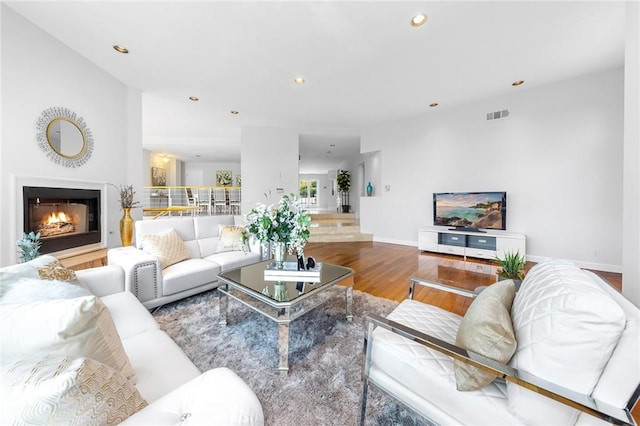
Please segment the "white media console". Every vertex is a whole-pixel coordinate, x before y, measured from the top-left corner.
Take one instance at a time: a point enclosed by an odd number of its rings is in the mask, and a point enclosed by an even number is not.
[[[453,230],[449,227],[444,226],[426,227],[418,229],[418,250],[443,253],[487,259],[493,259],[497,256],[503,259],[505,252],[519,252],[521,256],[526,256],[526,238],[524,234],[512,233],[504,231],[490,230],[483,232],[477,232],[461,230]]]

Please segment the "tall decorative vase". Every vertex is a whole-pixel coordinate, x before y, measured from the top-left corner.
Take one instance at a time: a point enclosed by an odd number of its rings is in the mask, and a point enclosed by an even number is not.
[[[366,189],[367,196],[372,196],[373,192],[373,187],[371,183],[372,182],[368,182]]]
[[[287,250],[286,243],[282,242],[273,242],[272,245],[272,251],[275,263],[276,269],[282,269],[284,265],[284,262],[286,258]]]
[[[120,233],[122,245],[124,247],[131,246],[133,231],[134,221],[130,215],[130,208],[123,208],[124,214],[120,221]]]

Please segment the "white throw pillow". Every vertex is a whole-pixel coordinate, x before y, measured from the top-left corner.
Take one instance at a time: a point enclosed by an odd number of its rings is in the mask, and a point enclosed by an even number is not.
[[[516,292],[514,282],[510,280],[504,280],[491,285],[482,291],[471,304],[461,322],[456,337],[456,345],[501,363],[507,363],[511,358],[517,346],[509,312]],[[477,390],[489,384],[495,379],[494,375],[484,371],[479,368],[461,361],[454,360],[454,370],[457,390],[468,391]]]
[[[184,243],[177,232],[173,229],[166,232],[157,234],[148,234],[142,236],[142,246],[144,251],[158,257],[163,269],[176,263],[190,258],[189,253]]]
[[[585,395],[591,394],[624,329],[625,317],[623,310],[590,276],[569,262],[558,260],[550,260],[538,264],[529,271],[514,300],[511,313],[518,346],[510,365],[519,370]],[[525,423],[533,425],[564,424],[575,424],[578,415],[578,411],[508,381],[507,386],[509,405],[512,412]]]
[[[243,243],[242,235],[245,229],[243,226],[235,225],[219,225],[219,240],[216,253],[232,251],[247,251],[246,244]]]
[[[94,295],[76,298],[33,302],[24,304],[0,304],[0,362],[4,365],[10,364],[30,356],[43,356],[49,354],[77,357],[88,357],[107,364],[131,380],[135,380],[134,371],[125,352],[109,311],[99,298]]]
[[[61,299],[71,299],[91,295],[90,291],[79,285],[70,283],[65,281],[51,280],[46,280],[38,278],[32,278],[22,277],[15,279],[5,279],[5,276],[0,275],[0,304],[23,304],[37,301]]]
[[[18,361],[2,370],[3,378],[1,388],[3,406],[1,424],[112,425],[116,425],[148,405],[138,391],[125,377],[109,366],[92,359],[66,357],[46,356],[36,362],[29,360]]]

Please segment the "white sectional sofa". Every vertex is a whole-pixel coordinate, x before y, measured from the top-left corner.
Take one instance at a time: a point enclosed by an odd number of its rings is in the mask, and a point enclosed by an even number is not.
[[[149,309],[214,288],[218,286],[217,276],[220,272],[262,261],[262,252],[259,244],[250,244],[247,251],[237,245],[221,247],[220,232],[231,226],[242,224],[241,216],[223,215],[225,216],[203,216],[164,218],[153,220],[140,220],[135,222],[135,247],[116,248],[108,250],[108,263],[121,266],[125,272],[125,285],[127,290],[131,292]],[[145,250],[145,235],[164,235],[172,230],[176,232],[182,241],[188,253],[187,259],[163,268],[159,257]]]
[[[190,424],[259,425],[264,423],[262,407],[254,393],[237,375],[227,368],[217,368],[201,373],[166,333],[161,330],[149,312],[131,292],[125,291],[124,271],[118,266],[113,265],[76,272],[80,285],[51,281],[41,283],[29,269],[43,266],[55,260],[52,256],[41,256],[33,261],[0,269],[0,315],[2,379],[0,390],[1,424],[116,424],[123,420],[125,424],[169,425],[188,420]],[[64,383],[70,387],[58,398],[46,392],[56,388],[55,373],[45,377],[34,366],[44,357],[50,363],[52,356],[68,357],[72,366],[71,358],[85,361],[79,371],[69,373],[63,367],[55,366],[57,376],[79,377],[102,356],[103,342],[87,346],[84,340],[110,334],[94,329],[95,322],[115,325],[115,346],[123,348],[134,375],[121,379],[123,389],[113,389],[112,381],[99,387],[88,403],[86,391],[77,392],[81,387],[90,388],[100,375],[94,372],[76,387],[70,379]],[[126,401],[137,400],[136,407],[120,409],[115,417],[111,412],[117,405],[117,398],[124,393]],[[96,306],[105,306],[108,312],[100,321],[92,317],[82,322],[87,313]],[[52,313],[58,305],[68,305],[63,317],[56,318]],[[51,341],[49,346],[32,341],[45,333]],[[80,395],[83,402],[73,402],[69,413],[70,395]],[[101,403],[110,398],[116,400],[107,411]],[[57,294],[43,294],[37,289],[54,289]],[[76,313],[66,315],[79,303],[82,308]],[[102,365],[102,372],[107,371],[116,376],[111,367]],[[24,379],[20,377],[21,368],[25,372]],[[135,381],[135,389],[129,387]],[[71,420],[65,418],[71,412]],[[120,372],[130,371],[123,367]],[[97,354],[87,353],[96,350]]]

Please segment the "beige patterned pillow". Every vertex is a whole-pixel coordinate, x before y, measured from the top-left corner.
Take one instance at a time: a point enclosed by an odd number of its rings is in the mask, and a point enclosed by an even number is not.
[[[190,258],[189,252],[177,232],[173,228],[165,233],[142,235],[142,242],[143,250],[158,257],[163,269],[176,263]]]
[[[515,296],[515,285],[511,279],[493,284],[482,291],[470,306],[460,324],[455,341],[456,345],[502,363],[507,363],[515,352],[517,345],[510,314],[511,305]],[[469,364],[454,360],[454,371],[457,390],[462,391],[478,390],[495,380],[495,376]]]
[[[122,375],[107,365],[93,359],[52,356],[46,356],[36,362],[25,360],[19,361],[2,370],[4,380],[2,385],[4,418],[2,420],[10,424],[56,424],[79,425],[116,425],[148,405],[135,387]]]
[[[13,363],[30,356],[43,356],[48,354],[61,356],[88,357],[109,365],[128,379],[135,382],[135,373],[125,352],[115,325],[107,308],[99,298],[93,295],[70,299],[47,300],[22,304],[0,304],[0,358],[3,364]]]
[[[242,234],[245,229],[243,226],[235,225],[219,225],[219,239],[218,246],[216,251],[217,253],[231,251],[246,251],[246,244],[243,243],[242,238]]]
[[[42,279],[49,280],[53,280],[64,281],[75,284],[80,284],[75,273],[72,269],[67,268],[61,264],[58,260],[55,260],[42,267],[38,267],[38,273]]]

